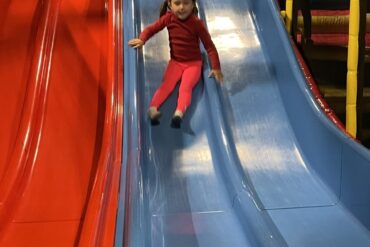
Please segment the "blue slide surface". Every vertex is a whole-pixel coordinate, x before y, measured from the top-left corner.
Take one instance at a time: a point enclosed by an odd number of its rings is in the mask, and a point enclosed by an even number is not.
[[[205,246],[237,246],[370,246],[370,152],[338,130],[327,118],[313,98],[301,72],[274,0],[203,0],[198,2],[201,17],[206,24],[218,49],[226,82],[221,86],[208,76],[209,66],[205,55],[202,79],[193,92],[192,104],[185,116],[181,129],[170,129],[170,120],[176,106],[177,90],[172,94],[161,109],[162,115],[160,126],[151,126],[146,113],[150,100],[160,83],[169,58],[168,31],[161,31],[149,41],[142,50],[136,51],[126,45],[124,51],[125,74],[124,115],[124,145],[120,197],[115,246]],[[124,44],[139,34],[143,28],[156,20],[162,0],[124,0]]]

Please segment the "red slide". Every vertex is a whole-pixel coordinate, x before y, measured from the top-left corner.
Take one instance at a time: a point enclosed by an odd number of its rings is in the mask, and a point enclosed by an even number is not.
[[[0,181],[0,246],[38,246],[113,246],[119,174],[121,161],[122,129],[122,8],[120,0],[1,0],[0,5]]]

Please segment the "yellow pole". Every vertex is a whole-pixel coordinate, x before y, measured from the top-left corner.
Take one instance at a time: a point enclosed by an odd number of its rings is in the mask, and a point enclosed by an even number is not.
[[[349,31],[348,49],[347,68],[347,78],[346,113],[346,130],[354,137],[356,137],[357,125],[356,107],[357,91],[357,80],[358,60],[359,42],[358,44],[359,36],[360,4],[359,0],[351,0],[350,3]]]
[[[293,0],[286,0],[286,5],[285,18],[285,22],[286,28],[289,34],[290,32],[291,34],[292,23],[293,7]]]
[[[282,19],[283,17],[283,19],[285,23],[286,16],[286,12],[287,11],[284,10],[280,11]]]

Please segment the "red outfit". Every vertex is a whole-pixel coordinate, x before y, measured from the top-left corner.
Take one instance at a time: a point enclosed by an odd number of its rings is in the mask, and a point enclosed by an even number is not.
[[[154,23],[149,26],[140,34],[139,38],[145,42],[165,27],[167,27],[169,34],[171,60],[169,62],[163,79],[162,84],[155,94],[150,105],[159,108],[173,90],[181,77],[177,110],[184,112],[191,102],[191,97],[193,88],[199,80],[201,73],[202,62],[199,44],[201,40],[208,53],[213,69],[220,70],[220,64],[218,54],[215,46],[211,39],[210,35],[206,29],[202,21],[196,16],[192,14],[185,20],[180,20],[172,12],[168,12]]]
[[[199,80],[201,74],[202,66],[202,61],[177,62],[176,60],[171,59],[167,67],[161,86],[157,90],[154,95],[151,102],[150,106],[153,107],[159,108],[163,102],[167,99],[170,94],[174,89],[178,81],[181,79],[181,84],[180,84],[178,100],[176,109],[184,113],[191,102],[192,90]]]
[[[210,35],[201,20],[196,16],[192,14],[185,20],[179,20],[172,12],[168,12],[154,23],[149,26],[140,34],[139,38],[145,42],[165,27],[168,28],[171,53],[171,58],[179,62],[201,60],[201,56],[199,44],[199,38],[206,49],[212,65],[212,68],[216,70],[220,70],[220,64],[218,54],[215,46],[211,39]]]

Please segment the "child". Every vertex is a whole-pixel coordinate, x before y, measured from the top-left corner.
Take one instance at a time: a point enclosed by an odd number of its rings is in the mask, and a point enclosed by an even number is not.
[[[223,75],[221,71],[219,57],[215,46],[211,38],[202,21],[196,16],[198,12],[196,5],[196,0],[165,0],[161,7],[160,14],[160,18],[154,23],[143,30],[139,37],[129,41],[128,44],[134,48],[140,48],[155,34],[167,26],[169,34],[170,50],[171,57],[164,75],[162,83],[153,96],[148,113],[152,125],[159,124],[159,120],[161,113],[157,110],[174,89],[178,81],[181,79],[177,107],[171,122],[171,127],[176,128],[180,128],[183,116],[191,102],[192,90],[199,80],[202,68],[202,63],[199,42],[200,39],[206,49],[212,65],[212,69],[209,76],[213,76],[219,82],[223,82]]]

